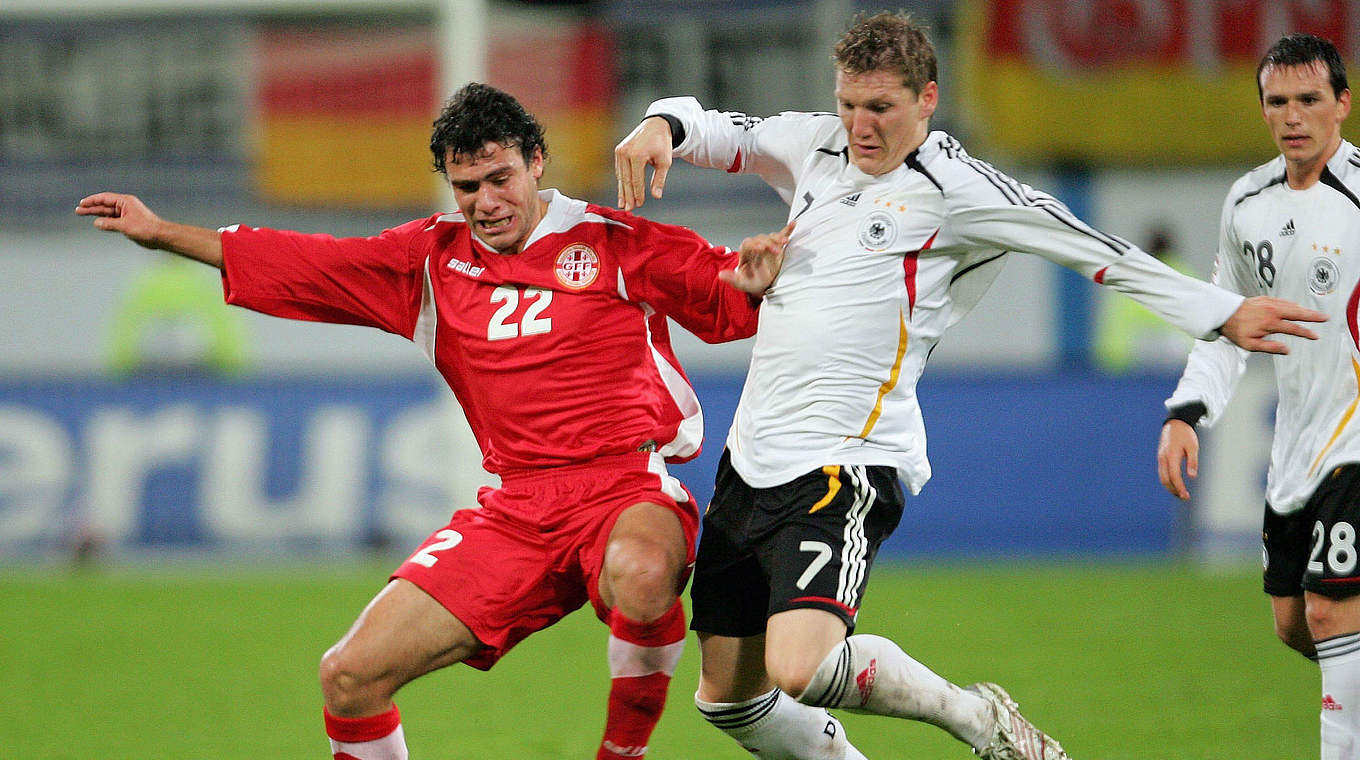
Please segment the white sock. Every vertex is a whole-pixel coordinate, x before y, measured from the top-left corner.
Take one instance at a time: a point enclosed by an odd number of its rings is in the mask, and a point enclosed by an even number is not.
[[[330,740],[331,751],[334,758],[352,758],[356,760],[407,760],[408,756],[402,728],[398,727],[392,734],[372,741],[353,743]]]
[[[990,703],[980,696],[952,684],[909,656],[891,640],[876,635],[853,635],[837,645],[822,662],[799,701],[811,705],[852,710],[921,721],[940,727],[976,749],[986,745],[996,731]]]
[[[867,760],[849,741],[839,721],[824,709],[801,704],[779,690],[775,690],[754,699],[736,703],[709,703],[695,697],[696,706],[706,720],[738,742],[743,748],[761,760]]]
[[[1321,734],[1321,760],[1352,760],[1360,748],[1360,633],[1351,633],[1332,637],[1316,642],[1318,661],[1321,669],[1322,705],[1320,718]]]

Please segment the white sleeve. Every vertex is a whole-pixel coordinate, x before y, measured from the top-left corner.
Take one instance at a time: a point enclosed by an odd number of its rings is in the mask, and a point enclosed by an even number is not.
[[[669,116],[677,120],[684,130],[683,140],[674,148],[673,155],[699,167],[721,169],[731,173],[751,173],[759,176],[780,194],[786,203],[791,201],[800,169],[807,155],[824,136],[827,114],[788,112],[766,118],[751,116],[742,113],[706,110],[693,97],[671,97],[652,102],[645,116]]]
[[[1222,337],[1214,341],[1196,343],[1189,355],[1185,369],[1173,394],[1165,403],[1168,410],[1197,402],[1204,404],[1206,412],[1202,422],[1209,427],[1219,418],[1231,397],[1244,371],[1248,352]],[[1257,292],[1252,276],[1242,267],[1243,257],[1236,255],[1240,249],[1231,225],[1232,194],[1224,205],[1220,226],[1220,242],[1215,261],[1212,282],[1225,289],[1240,293]]]
[[[964,186],[951,202],[947,220],[956,237],[968,244],[1034,254],[1074,270],[1097,283],[1128,295],[1172,324],[1200,340],[1211,340],[1244,300],[1242,296],[1182,274],[1123,239],[1104,233],[1085,224],[1057,199],[996,173],[993,177],[1008,180],[1008,202],[997,202],[994,191],[972,191]]]

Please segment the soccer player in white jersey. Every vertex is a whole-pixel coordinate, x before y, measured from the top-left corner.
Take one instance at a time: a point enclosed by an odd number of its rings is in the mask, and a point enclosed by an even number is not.
[[[1360,538],[1360,421],[1353,418],[1360,392],[1360,149],[1341,138],[1341,125],[1350,112],[1351,97],[1341,56],[1331,43],[1308,34],[1283,37],[1265,55],[1256,71],[1262,114],[1281,155],[1246,174],[1231,187],[1223,207],[1214,282],[1238,293],[1279,295],[1329,315],[1318,342],[1291,342],[1292,353],[1274,358],[1278,402],[1263,521],[1264,589],[1271,599],[1276,632],[1286,644],[1320,663],[1322,688],[1321,757],[1327,760],[1360,758]],[[1158,448],[1159,477],[1166,488],[1181,499],[1190,498],[1184,475],[1197,475],[1199,445],[1194,425],[1213,423],[1222,413],[1244,369],[1245,354],[1223,340],[1195,345],[1168,408]]]
[[[631,209],[644,202],[646,166],[655,167],[650,190],[658,198],[673,155],[703,167],[758,174],[789,203],[793,227],[782,268],[763,305],[752,360],[705,521],[691,594],[703,660],[696,704],[707,719],[760,758],[862,758],[824,708],[842,708],[924,721],[940,726],[987,758],[1058,760],[1067,753],[1020,715],[1014,701],[996,684],[955,687],[882,637],[852,634],[874,552],[901,519],[904,498],[899,479],[915,494],[931,476],[915,384],[938,337],[976,303],[1010,251],[1039,254],[1133,297],[1197,338],[1227,337],[1251,350],[1282,351],[1280,343],[1262,338],[1273,331],[1312,336],[1292,319],[1317,320],[1322,316],[1277,299],[1249,299],[1177,273],[1133,245],[1083,224],[1059,202],[970,156],[952,136],[927,127],[939,98],[934,51],[924,33],[905,14],[884,13],[858,18],[835,46],[837,113],[785,113],[765,119],[703,109],[692,97],[654,102],[640,125],[615,149],[621,207]]]
[[[685,487],[667,473],[666,464],[697,455],[703,427],[700,406],[668,343],[667,316],[709,341],[747,337],[756,329],[757,301],[737,289],[761,294],[776,272],[783,233],[753,239],[760,250],[742,250],[742,260],[681,227],[665,225],[539,189],[546,148],[540,125],[512,96],[477,82],[459,90],[436,120],[430,144],[435,166],[449,180],[459,211],[418,219],[370,237],[344,238],[240,226],[217,230],[165,222],[134,196],[102,192],[81,200],[75,212],[146,247],[168,250],[222,269],[227,302],[286,318],[372,326],[403,336],[421,347],[457,397],[484,455],[485,469],[500,476],[502,487],[480,489],[477,509],[459,509],[400,566],[342,639],[323,656],[320,671],[326,731],[336,760],[404,760],[408,755],[394,693],[410,680],[458,662],[489,670],[512,646],[587,603],[609,628],[610,696],[597,760],[644,758],[686,636],[680,593],[692,559],[699,514]]]

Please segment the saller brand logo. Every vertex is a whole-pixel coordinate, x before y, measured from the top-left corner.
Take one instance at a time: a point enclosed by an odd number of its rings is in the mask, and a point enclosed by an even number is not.
[[[647,745],[633,746],[620,746],[607,739],[603,741],[603,748],[612,753],[624,757],[644,757],[647,750]]]
[[[484,267],[477,266],[465,261],[453,259],[449,262],[448,267],[458,272],[474,278],[479,277],[484,271]]]
[[[862,707],[867,704],[872,692],[876,678],[876,659],[871,659],[869,666],[857,674],[855,679],[861,698],[860,706]]]
[[[570,245],[559,253],[556,260],[555,271],[556,278],[563,286],[573,289],[582,289],[592,284],[599,276],[599,257],[593,249],[586,245],[577,243]]]

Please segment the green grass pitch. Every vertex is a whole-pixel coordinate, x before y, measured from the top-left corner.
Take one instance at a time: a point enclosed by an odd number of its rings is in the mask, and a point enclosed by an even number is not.
[[[1015,565],[899,564],[876,568],[859,629],[892,637],[914,656],[958,684],[992,679],[1006,686],[1033,720],[1060,740],[1076,760],[1294,760],[1318,756],[1318,668],[1274,640],[1258,572],[1246,567],[1212,572],[1189,566],[1047,562]],[[122,568],[78,572],[10,568],[0,573],[0,756],[17,758],[326,758],[315,664],[384,581],[385,564],[332,567]],[[607,689],[603,626],[583,610],[522,644],[489,674],[457,666],[416,681],[398,695],[412,758],[593,758]],[[697,681],[697,650],[692,637],[648,756],[657,760],[747,758],[746,754],[699,718],[690,701]],[[933,726],[841,713],[853,741],[871,758],[940,759],[972,757],[966,748]]]

